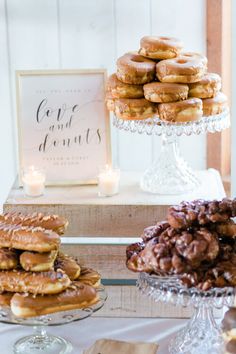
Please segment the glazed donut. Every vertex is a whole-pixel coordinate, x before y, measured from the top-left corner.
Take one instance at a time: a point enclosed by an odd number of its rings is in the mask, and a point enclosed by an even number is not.
[[[82,266],[80,275],[78,279],[78,280],[83,283],[94,287],[96,288],[100,286],[101,282],[101,275],[96,271],[90,268],[83,267]]]
[[[116,116],[122,119],[127,120],[140,120],[150,118],[156,113],[157,109],[157,105],[143,98],[144,99],[117,99],[115,102],[115,112]]]
[[[146,36],[141,39],[140,43],[140,47],[139,54],[149,58],[162,60],[163,59],[170,59],[175,57],[179,54],[183,47],[183,43],[178,39],[170,37],[154,36]]]
[[[98,294],[94,288],[88,285],[77,282],[73,282],[67,289],[59,294],[53,295],[38,295],[36,296],[28,294],[15,294],[12,298],[10,303],[12,312],[15,316],[24,318],[33,317],[39,316],[62,311],[66,311],[74,309],[86,308],[98,302],[99,300]]]
[[[110,93],[106,93],[105,100],[106,106],[109,111],[113,112],[115,109],[115,100],[111,95]]]
[[[141,85],[133,85],[124,83],[117,78],[116,74],[112,74],[108,79],[106,87],[107,93],[111,95],[111,97],[116,98],[140,98],[144,97],[143,86]]]
[[[172,102],[187,99],[188,95],[188,90],[189,90],[188,86],[183,84],[169,83],[152,82],[145,85],[144,86],[144,94],[146,99],[152,102]]]
[[[196,98],[193,98],[182,101],[159,104],[158,109],[160,119],[165,121],[172,122],[183,122],[194,121],[200,119],[202,116],[202,103],[201,99]]]
[[[153,81],[155,78],[155,71],[156,63],[153,61],[135,53],[127,53],[121,57],[117,61],[117,78],[121,81],[128,84],[136,84],[141,85]]]
[[[46,272],[30,272],[10,270],[11,271],[0,271],[0,292],[27,292],[35,294],[53,294],[60,293],[70,285],[70,280],[67,275],[61,272],[50,271]]]
[[[0,222],[8,224],[21,224],[22,226],[26,226],[41,227],[45,229],[53,230],[55,232],[59,234],[63,234],[68,225],[68,220],[67,220],[63,217],[61,217],[57,215],[45,215],[41,213],[34,213],[26,215],[20,212],[8,212],[10,213],[5,213],[1,215],[0,216]]]
[[[215,97],[211,98],[207,98],[202,100],[203,104],[203,115],[206,116],[215,115],[219,114],[225,110],[228,106],[227,97],[221,92],[219,92]]]
[[[198,82],[189,84],[189,97],[206,98],[211,98],[217,95],[221,88],[221,78],[218,74],[212,73],[208,73],[203,76],[203,78]]]
[[[41,272],[42,271],[48,271],[52,269],[57,255],[57,251],[46,252],[42,253],[25,251],[20,256],[20,263],[23,269],[27,271]]]
[[[6,248],[0,248],[0,270],[8,270],[16,268],[18,264],[18,254],[15,250]]]
[[[0,308],[3,307],[8,307],[10,306],[10,302],[13,296],[13,293],[11,292],[2,292],[4,293],[0,293]]]
[[[48,252],[52,250],[57,250],[60,244],[60,236],[56,233],[50,230],[46,230],[40,227],[32,227],[17,225],[13,225],[2,223],[0,223],[0,248],[4,247],[25,250],[40,252]]]
[[[160,62],[156,64],[156,72],[158,79],[162,82],[188,83],[191,83],[199,81],[202,78],[206,71],[206,66],[204,65],[202,60],[196,57],[192,58],[183,57],[179,57],[172,59],[160,61]]]
[[[207,57],[201,54],[202,53],[192,52],[181,52],[179,56],[182,57],[186,57],[191,59],[196,58],[201,60],[207,69],[208,60]]]
[[[71,257],[67,255],[60,252],[57,257],[54,266],[55,270],[61,270],[71,279],[69,280],[74,280],[78,278],[80,275],[80,267],[78,263]]]

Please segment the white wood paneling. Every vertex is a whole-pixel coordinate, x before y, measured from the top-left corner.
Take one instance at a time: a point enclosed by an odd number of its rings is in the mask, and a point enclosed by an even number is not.
[[[57,68],[59,63],[58,40],[57,13],[56,0],[44,0],[40,1],[24,0],[19,1],[15,0],[9,0],[7,3],[9,46],[10,57],[9,61],[11,86],[12,90],[12,100],[11,104],[13,108],[13,125],[15,141],[17,141],[16,97],[15,78],[15,71],[25,69],[46,69]],[[18,153],[16,153],[16,165],[18,158]]]
[[[81,1],[75,0],[59,0],[59,5],[60,21],[59,19],[60,29],[61,50],[62,64],[63,68],[106,68],[109,70],[114,67],[115,51],[114,32],[113,19],[113,2],[109,0],[98,0],[95,2],[92,0]]]
[[[58,22],[59,24],[59,45],[61,52],[61,67],[66,68],[106,68],[109,73],[114,72],[115,68],[116,52],[116,30],[114,8],[114,1],[108,0],[99,0],[94,3],[94,0],[83,1],[71,0],[68,7],[68,0],[58,0],[59,16]],[[113,161],[116,166],[118,163],[118,132],[112,125],[111,127]]]
[[[116,16],[117,36],[116,40],[117,44],[117,55],[118,57],[129,51],[134,51],[139,49],[139,40],[150,31],[150,2],[147,0],[116,0]],[[151,163],[152,157],[152,139],[150,136],[135,134],[129,132],[119,131],[119,159],[120,167],[125,170],[133,169],[138,171],[142,171]]]
[[[14,74],[14,70],[19,69],[41,69],[54,68],[58,67],[59,60],[58,49],[57,6],[56,0],[42,0],[38,1],[28,0],[8,0],[7,3],[8,18],[9,34],[9,42],[11,58],[11,73]]]
[[[139,49],[139,39],[144,35],[151,34],[173,35],[182,38],[188,50],[204,52],[206,44],[205,25],[205,0],[192,1],[186,0],[86,0],[20,0],[0,0],[0,40],[2,49],[0,59],[1,66],[0,99],[5,104],[0,107],[1,122],[5,116],[4,127],[0,132],[1,136],[0,154],[3,169],[9,171],[4,183],[7,189],[13,178],[15,172],[14,149],[16,132],[15,115],[15,70],[20,69],[97,68],[101,67],[107,68],[110,75],[114,71],[116,59],[127,51]],[[153,155],[157,156],[160,146],[160,139],[147,136],[118,131],[112,128],[113,162],[119,164],[121,169],[143,171],[151,162]],[[195,168],[203,168],[205,164],[205,137],[199,137],[181,138],[181,144],[185,156]],[[0,203],[5,194],[1,191],[0,198]],[[5,148],[9,155],[6,159],[4,152]],[[192,154],[193,148],[197,153]]]
[[[231,142],[232,140],[231,159],[231,191],[232,197],[236,197],[236,124],[235,120],[236,112],[236,65],[235,67],[236,59],[236,44],[235,40],[236,36],[236,2],[232,0],[232,40],[232,53],[232,61],[233,65],[232,80],[232,116],[231,114],[232,120],[231,119],[232,125],[232,137]]]
[[[151,31],[153,35],[173,36],[182,40],[184,44],[184,48],[188,51],[199,52],[204,54],[206,51],[206,0],[191,1],[187,0],[151,0]],[[206,135],[193,136],[193,135],[189,137],[183,136],[180,139],[180,145],[183,155],[191,164],[191,166],[197,169],[204,169],[206,166]],[[160,148],[160,139],[156,138],[153,146],[154,150],[154,156],[157,156]]]
[[[14,144],[12,115],[10,93],[9,66],[8,36],[7,23],[7,18],[5,4],[5,0],[0,0],[0,46],[1,50],[0,61],[0,78],[1,76],[0,85],[0,122],[1,126],[0,133],[0,161],[1,165],[0,184],[0,211],[1,209],[1,201],[4,201],[12,184],[14,180],[15,174],[15,157]]]

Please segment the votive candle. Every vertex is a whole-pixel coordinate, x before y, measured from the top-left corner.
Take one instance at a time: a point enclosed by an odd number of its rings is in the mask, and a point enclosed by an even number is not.
[[[118,169],[112,169],[112,167],[108,165],[106,165],[100,172],[99,177],[98,175],[98,180],[99,196],[106,196],[104,197],[112,196],[119,193],[120,172],[120,170]]]
[[[23,184],[24,190],[26,196],[34,197],[38,197],[44,194],[46,176],[44,170],[38,168],[34,166],[27,167],[29,168],[24,169],[22,177]]]

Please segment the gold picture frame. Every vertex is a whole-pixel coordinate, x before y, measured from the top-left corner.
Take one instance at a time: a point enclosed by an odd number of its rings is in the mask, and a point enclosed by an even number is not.
[[[108,72],[104,69],[84,69],[82,70],[24,70],[16,71],[16,91],[17,111],[19,184],[22,185],[21,172],[24,168],[32,164],[44,169],[46,164],[46,185],[62,185],[97,184],[98,169],[106,164],[111,164],[111,143],[109,113],[105,105],[105,88]],[[43,123],[42,133],[47,131],[46,137],[51,134],[53,138],[50,148],[54,147],[55,155],[51,150],[46,157],[45,144],[45,138],[39,145],[40,133],[39,124]],[[74,139],[63,138],[63,128],[65,132],[70,131]],[[81,144],[83,131],[83,139],[90,146],[82,148],[79,144]],[[75,126],[79,122],[81,132],[76,135]],[[41,122],[36,116],[43,106]],[[70,141],[70,151],[66,150],[66,142]],[[59,145],[60,157],[56,157],[56,149]],[[70,161],[69,154],[73,151],[74,161]],[[92,146],[92,141],[97,144],[101,146]],[[76,155],[79,145],[81,152]],[[84,159],[86,154],[86,161],[82,162],[82,155]],[[77,174],[76,163],[80,169]],[[92,128],[87,126],[90,121]],[[72,141],[75,146],[72,151]],[[65,123],[66,115],[69,120]],[[93,159],[89,154],[94,153]],[[44,148],[44,155],[40,154]],[[49,103],[47,109],[45,102]],[[72,112],[73,107],[78,108]],[[50,171],[50,165],[54,170]],[[79,178],[80,172],[83,177]],[[58,121],[60,111],[61,117]],[[51,163],[46,161],[52,159]],[[63,165],[58,168],[59,163]],[[47,162],[42,163],[42,159]],[[66,176],[71,175],[71,179]]]

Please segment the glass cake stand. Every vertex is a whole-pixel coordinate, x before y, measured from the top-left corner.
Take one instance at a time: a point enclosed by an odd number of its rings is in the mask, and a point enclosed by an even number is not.
[[[140,273],[137,285],[140,291],[144,294],[153,298],[156,302],[160,301],[166,303],[170,303],[174,305],[186,307],[191,306],[195,309],[191,318],[187,324],[169,344],[169,354],[222,354],[223,340],[220,327],[216,323],[213,314],[213,308],[220,309],[224,306],[232,306],[234,299],[234,288],[229,287],[221,288],[214,288],[207,291],[201,291],[196,288],[188,288],[183,285],[177,276],[159,276],[149,275],[145,273]]]
[[[28,326],[33,326],[34,330],[34,334],[21,338],[14,344],[13,352],[19,354],[64,354],[71,353],[73,348],[70,342],[61,337],[51,335],[46,332],[46,326],[57,326],[67,324],[74,321],[82,320],[90,316],[104,305],[107,295],[103,287],[99,287],[97,290],[99,297],[98,303],[82,309],[59,312],[41,316],[26,319],[22,318],[18,318],[14,316],[9,308],[0,308],[0,322],[8,324],[14,324]]]
[[[220,114],[207,117],[203,117],[197,121],[182,123],[171,123],[160,120],[157,116],[156,117],[143,120],[124,120],[114,116],[113,121],[113,125],[119,129],[135,133],[160,136],[162,137],[162,141],[160,154],[156,161],[146,170],[140,182],[141,189],[148,192],[160,194],[180,194],[194,190],[198,188],[200,184],[200,182],[193,171],[181,155],[179,147],[179,137],[183,135],[197,135],[208,132],[213,133],[222,131],[230,126],[229,109],[227,109]]]

